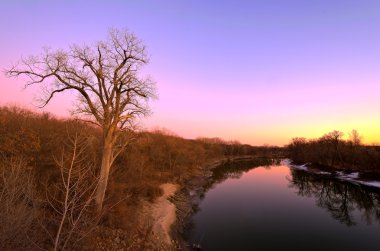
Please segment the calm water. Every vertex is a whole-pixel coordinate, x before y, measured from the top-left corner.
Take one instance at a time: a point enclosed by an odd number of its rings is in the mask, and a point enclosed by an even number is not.
[[[309,250],[380,250],[380,195],[379,191],[339,182],[331,178],[291,169],[285,165],[258,167],[245,171],[237,170],[215,174],[213,183],[208,189],[199,205],[199,211],[194,215],[189,237],[191,243],[201,243],[203,250]]]

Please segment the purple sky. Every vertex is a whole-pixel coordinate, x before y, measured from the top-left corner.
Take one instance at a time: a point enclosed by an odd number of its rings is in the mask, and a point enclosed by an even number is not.
[[[219,137],[257,145],[266,144],[286,144],[293,136],[316,137],[335,129],[347,133],[355,128],[363,135],[366,143],[380,142],[380,16],[380,1],[288,0],[234,1],[140,1],[26,1],[2,0],[0,4],[0,67],[5,68],[23,56],[39,53],[42,47],[64,48],[73,43],[91,43],[105,38],[109,27],[122,28],[127,27],[144,41],[151,56],[151,63],[144,70],[156,80],[160,98],[151,104],[154,115],[143,122],[145,127],[164,127],[184,137],[193,138],[198,136]],[[0,74],[0,104],[16,104],[30,106],[38,93],[38,87],[22,91],[23,79],[7,79]],[[68,93],[53,101],[46,109],[61,116],[67,115],[73,101]]]

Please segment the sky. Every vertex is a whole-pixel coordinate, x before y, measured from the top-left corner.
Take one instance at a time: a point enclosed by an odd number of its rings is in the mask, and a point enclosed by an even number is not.
[[[376,0],[246,0],[213,1],[195,0],[168,0],[156,1],[134,0],[87,1],[61,0],[0,0],[0,69],[6,68],[23,56],[39,54],[45,45],[54,49],[66,48],[71,44],[93,43],[106,38],[108,28],[127,28],[144,41],[150,56],[150,63],[144,69],[144,74],[150,75],[157,84],[159,99],[151,102],[152,116],[140,122],[144,128],[165,128],[185,138],[214,137],[256,145],[285,145],[294,137],[316,138],[335,129],[347,134],[353,129],[358,130],[366,144],[380,143],[380,1]],[[38,87],[24,88],[25,78],[9,79],[0,72],[0,105],[15,104],[34,109],[40,91]],[[62,117],[69,116],[69,111],[75,101],[71,95],[66,93],[55,98],[44,110]]]

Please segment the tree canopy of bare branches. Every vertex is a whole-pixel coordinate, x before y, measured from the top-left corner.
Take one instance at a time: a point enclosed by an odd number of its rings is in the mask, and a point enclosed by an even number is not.
[[[148,101],[156,96],[155,84],[151,79],[140,76],[141,67],[149,62],[145,47],[135,35],[126,30],[111,29],[106,40],[98,42],[92,46],[84,45],[71,45],[68,50],[58,50],[44,49],[41,55],[33,56],[23,59],[6,71],[7,76],[11,77],[26,76],[27,80],[26,86],[35,85],[42,85],[45,94],[41,99],[41,106],[48,104],[55,95],[62,92],[72,91],[78,95],[78,101],[75,111],[83,119],[100,127],[103,133],[102,154],[102,159],[100,171],[100,179],[96,197],[97,206],[101,211],[107,185],[110,169],[116,157],[125,147],[128,141],[120,142],[120,137],[124,131],[129,130],[139,116],[149,115]]]

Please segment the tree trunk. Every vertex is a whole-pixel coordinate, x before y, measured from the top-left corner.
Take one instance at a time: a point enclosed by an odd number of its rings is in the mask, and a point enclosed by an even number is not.
[[[108,133],[108,134],[105,138],[103,143],[102,160],[101,165],[100,176],[98,185],[95,198],[96,206],[99,214],[102,210],[103,204],[109,176],[110,169],[112,164],[112,146],[113,148],[112,141],[112,133]]]

